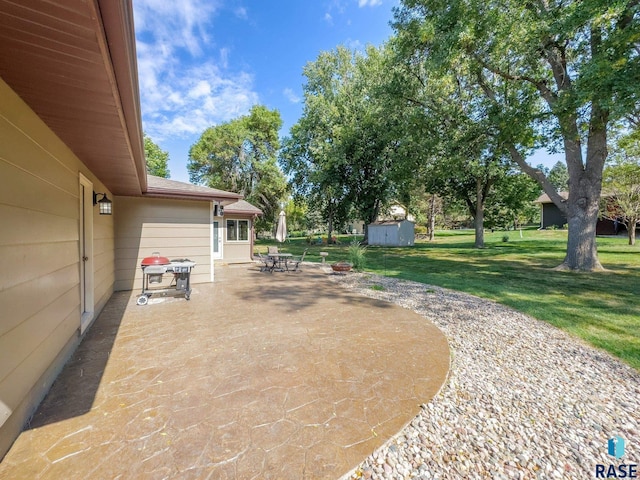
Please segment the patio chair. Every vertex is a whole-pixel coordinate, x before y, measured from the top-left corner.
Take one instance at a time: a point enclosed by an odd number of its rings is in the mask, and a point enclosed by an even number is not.
[[[267,249],[267,254],[275,254],[279,253],[278,251],[278,247],[276,246],[268,246]]]
[[[262,264],[260,268],[260,272],[268,271],[272,274],[274,267],[275,263],[274,263],[273,259],[267,256],[263,256],[260,252],[257,252],[257,257]]]
[[[303,262],[306,255],[308,249],[304,249],[302,256],[294,257],[288,262],[288,270],[291,271],[299,271],[299,267],[302,262]],[[290,268],[289,265],[293,265],[293,268]]]

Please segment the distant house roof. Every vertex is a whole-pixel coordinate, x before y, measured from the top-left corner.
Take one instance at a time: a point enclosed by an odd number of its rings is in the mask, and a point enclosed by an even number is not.
[[[147,197],[153,197],[168,198],[217,201],[226,206],[239,200],[244,196],[240,194],[230,192],[168,179],[151,175],[147,175],[147,190],[143,195]]]
[[[535,203],[545,204],[550,203],[554,203],[546,193],[544,193],[538,197],[534,202]],[[568,192],[561,191],[557,193],[565,200],[569,199],[568,198]]]
[[[225,213],[242,214],[258,215],[262,215],[263,212],[258,208],[248,202],[244,200],[240,200],[236,202],[228,205],[224,209]]]

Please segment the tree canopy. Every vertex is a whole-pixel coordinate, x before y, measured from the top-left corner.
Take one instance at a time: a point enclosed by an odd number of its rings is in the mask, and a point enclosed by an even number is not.
[[[145,132],[144,137],[144,149],[147,168],[147,172],[152,175],[165,178],[170,178],[170,173],[168,168],[169,152],[163,151]]]
[[[310,204],[321,211],[329,226],[329,237],[334,226],[344,223],[350,215],[361,218],[368,224],[376,219],[380,210],[396,193],[396,170],[399,163],[397,133],[402,124],[393,111],[386,107],[380,90],[387,67],[385,50],[368,47],[365,55],[350,51],[342,46],[333,51],[321,53],[315,62],[309,63],[304,70],[307,81],[304,87],[305,104],[303,115],[284,142],[281,158],[282,167],[290,177],[295,194],[308,196]]]
[[[263,214],[259,227],[268,227],[274,220],[279,212],[279,206],[288,194],[286,179],[277,165],[277,153],[280,147],[278,135],[282,122],[279,112],[256,104],[248,114],[205,130],[197,142],[192,145],[189,152],[188,170],[191,182],[242,194],[245,199],[262,210]]]
[[[635,244],[635,234],[636,226],[640,221],[640,139],[634,132],[619,139],[614,149],[611,163],[605,167],[603,179],[603,188],[604,194],[601,203],[601,212],[604,217],[623,224],[627,229],[630,246]]]
[[[513,0],[403,0],[395,13],[394,27],[406,61],[421,61],[429,71],[454,73],[466,87],[477,91],[476,102],[488,103],[487,114],[495,129],[496,137],[519,167],[537,181],[568,218],[569,232],[564,268],[575,270],[601,270],[597,256],[595,233],[604,164],[607,156],[607,135],[612,124],[637,111],[640,70],[638,59],[639,24],[636,20],[638,0],[611,0],[528,2]],[[569,199],[565,202],[543,172],[527,163],[526,158],[533,148],[542,146],[564,151],[569,178]]]
[[[567,191],[569,183],[569,176],[566,165],[562,162],[558,160],[549,171],[548,178],[550,182],[558,192]]]

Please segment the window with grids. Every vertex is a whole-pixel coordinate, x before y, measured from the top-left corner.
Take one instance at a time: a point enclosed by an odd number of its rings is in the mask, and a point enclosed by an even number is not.
[[[249,220],[231,219],[227,219],[226,224],[227,237],[227,241],[249,241]]]

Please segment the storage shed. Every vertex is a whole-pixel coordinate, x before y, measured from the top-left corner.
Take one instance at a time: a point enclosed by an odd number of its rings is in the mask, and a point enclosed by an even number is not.
[[[546,193],[545,193],[533,202],[540,205],[541,209],[541,218],[540,229],[546,229],[555,227],[558,228],[562,228],[567,222],[566,215],[557,207]],[[568,192],[559,192],[559,194],[565,201],[568,197]]]
[[[386,220],[372,223],[368,225],[368,245],[398,246],[413,246],[415,238],[414,226],[415,228],[415,223],[407,220]]]

